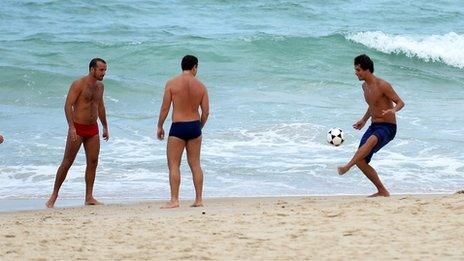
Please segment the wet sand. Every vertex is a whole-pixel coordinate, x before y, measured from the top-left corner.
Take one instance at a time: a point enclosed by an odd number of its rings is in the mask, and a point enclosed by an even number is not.
[[[393,196],[389,198],[367,198],[360,196],[255,198],[226,198],[206,199],[204,208],[189,208],[190,201],[183,201],[180,208],[171,210],[161,210],[162,201],[51,209],[0,213],[0,256],[2,260],[25,259],[216,259],[318,259],[433,259],[464,259],[464,194],[447,195],[415,195]]]

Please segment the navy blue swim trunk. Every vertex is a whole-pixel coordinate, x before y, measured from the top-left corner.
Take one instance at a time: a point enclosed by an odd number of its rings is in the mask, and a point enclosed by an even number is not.
[[[387,123],[384,122],[380,123],[372,123],[362,137],[360,143],[359,147],[366,143],[368,139],[371,135],[375,135],[378,139],[377,143],[371,151],[364,159],[369,163],[374,153],[378,152],[378,151],[392,140],[393,140],[396,134],[397,130],[397,125],[392,123]]]
[[[173,122],[170,129],[169,134],[169,136],[173,136],[181,139],[186,141],[197,138],[197,137],[201,136],[202,132],[201,131],[201,124],[199,120],[195,121],[185,122]]]

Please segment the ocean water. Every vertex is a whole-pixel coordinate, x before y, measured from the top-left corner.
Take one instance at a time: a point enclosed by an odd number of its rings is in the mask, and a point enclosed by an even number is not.
[[[182,1],[57,1],[48,0],[20,1],[4,0],[0,6],[0,133],[7,139],[0,147],[0,199],[43,199],[51,193],[57,167],[63,156],[67,127],[63,107],[69,86],[74,79],[86,74],[89,60],[97,56],[106,59],[109,65],[105,81],[105,98],[111,137],[109,142],[102,142],[95,192],[99,199],[164,199],[169,197],[168,173],[165,156],[166,142],[156,140],[155,127],[165,82],[180,71],[180,59],[187,53],[199,57],[199,78],[208,86],[212,113],[205,129],[202,158],[205,175],[204,197],[250,196],[367,194],[375,191],[373,187],[356,167],[343,177],[338,176],[335,167],[351,159],[363,132],[351,127],[366,111],[361,85],[353,73],[353,58],[362,52],[370,55],[375,63],[376,75],[389,81],[407,104],[397,116],[399,130],[395,140],[374,156],[372,164],[392,193],[448,193],[464,188],[464,107],[464,1],[308,1]],[[66,199],[82,199],[85,187],[84,177],[85,159],[82,149],[68,175],[59,196]],[[185,160],[182,166],[181,198],[193,198],[194,192],[190,172]],[[347,139],[339,148],[325,142],[326,131],[337,126],[346,132]],[[166,132],[171,124],[169,119],[165,124]]]

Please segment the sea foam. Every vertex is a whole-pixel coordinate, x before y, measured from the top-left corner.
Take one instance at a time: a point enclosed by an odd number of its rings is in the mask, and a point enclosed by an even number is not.
[[[348,34],[344,37],[349,40],[366,46],[388,54],[403,54],[409,57],[416,57],[425,61],[442,62],[448,65],[459,68],[464,68],[464,52],[462,51],[464,48],[464,35],[459,34],[452,32],[442,35],[417,36],[395,35],[388,34],[378,31],[373,32],[361,32]]]

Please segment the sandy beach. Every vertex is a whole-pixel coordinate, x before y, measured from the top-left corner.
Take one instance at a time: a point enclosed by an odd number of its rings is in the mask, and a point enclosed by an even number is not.
[[[415,195],[393,196],[389,198],[367,198],[360,196],[263,198],[230,198],[208,199],[204,208],[188,208],[189,202],[184,201],[180,209],[164,210],[159,209],[163,202],[147,202],[124,205],[112,205],[3,213],[0,214],[0,255],[2,260],[23,259],[174,259],[326,259],[404,259],[408,260],[429,259],[464,259],[464,194],[448,195]]]

